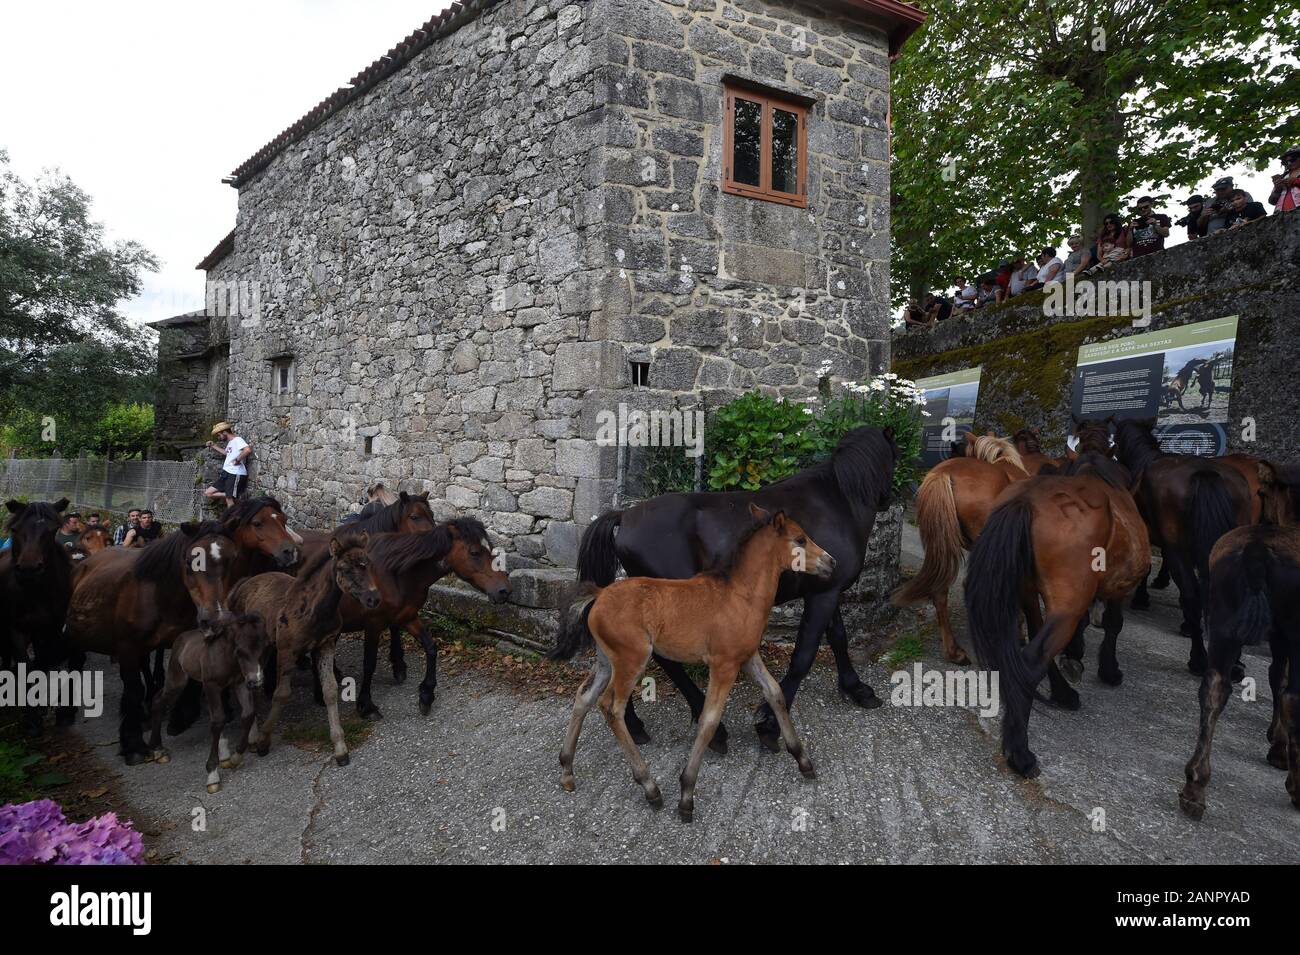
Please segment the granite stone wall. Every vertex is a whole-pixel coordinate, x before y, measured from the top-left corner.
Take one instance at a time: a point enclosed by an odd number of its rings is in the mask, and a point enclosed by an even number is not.
[[[1230,449],[1294,463],[1300,438],[1291,383],[1300,365],[1300,337],[1296,334],[1300,295],[1295,279],[1300,263],[1300,214],[1282,215],[1126,263],[1104,273],[1107,280],[1151,282],[1152,322],[1149,329],[1134,328],[1130,317],[1044,315],[1041,295],[946,322],[933,330],[899,332],[893,342],[893,370],[914,378],[983,365],[975,426],[1010,433],[1023,426],[1040,427],[1050,449],[1060,451],[1070,425],[1070,386],[1079,345],[1233,315],[1239,316],[1228,431]],[[1254,441],[1242,441],[1244,419],[1254,418]]]

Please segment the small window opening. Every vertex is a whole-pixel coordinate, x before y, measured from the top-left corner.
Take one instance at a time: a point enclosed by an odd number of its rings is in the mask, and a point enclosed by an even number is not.
[[[637,387],[647,387],[650,364],[648,361],[630,361],[632,384]]]
[[[368,456],[373,453],[373,436],[366,436],[364,439],[364,454]]]

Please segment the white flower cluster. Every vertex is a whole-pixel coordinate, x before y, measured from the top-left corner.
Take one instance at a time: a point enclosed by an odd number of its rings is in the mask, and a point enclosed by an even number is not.
[[[886,397],[891,401],[922,406],[926,403],[924,392],[913,381],[902,378],[891,372],[875,377],[868,382],[844,381],[841,386],[851,394],[863,397],[874,394]],[[929,417],[929,413],[922,411],[923,416]]]

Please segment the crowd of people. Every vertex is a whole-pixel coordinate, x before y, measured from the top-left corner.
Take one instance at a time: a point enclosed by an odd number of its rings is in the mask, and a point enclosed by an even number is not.
[[[1098,233],[1089,240],[1080,232],[1065,240],[1069,250],[1063,257],[1050,245],[1033,256],[1021,255],[1001,261],[997,268],[971,281],[965,276],[956,276],[954,294],[934,293],[909,303],[903,315],[907,327],[930,327],[957,314],[965,314],[1056,283],[1095,274],[1122,262],[1161,251],[1174,228],[1184,228],[1189,242],[1242,227],[1268,216],[1265,205],[1237,186],[1230,176],[1215,181],[1212,196],[1193,195],[1184,202],[1188,213],[1174,222],[1169,215],[1156,211],[1151,196],[1140,197],[1128,218],[1114,212],[1105,216]],[[1285,171],[1273,177],[1273,188],[1268,200],[1275,214],[1300,210],[1300,146],[1288,148],[1281,157]]]
[[[132,508],[128,511],[125,521],[114,528],[109,517],[98,512],[87,513],[84,518],[80,512],[69,512],[63,516],[63,521],[55,536],[56,542],[69,551],[76,551],[82,546],[84,534],[90,530],[100,529],[108,533],[111,546],[140,547],[159,538],[162,533],[162,527],[152,510]],[[11,547],[11,539],[6,535],[0,542],[0,553]]]

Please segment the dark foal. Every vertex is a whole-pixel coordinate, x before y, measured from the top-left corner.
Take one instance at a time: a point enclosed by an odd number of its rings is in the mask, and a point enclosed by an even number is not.
[[[157,763],[169,762],[170,754],[161,744],[162,715],[191,679],[199,683],[206,698],[211,726],[212,743],[207,763],[207,791],[211,794],[221,790],[220,768],[237,768],[246,752],[256,715],[254,691],[263,680],[262,657],[268,642],[261,615],[240,614],[224,621],[208,634],[196,629],[181,634],[172,645],[163,691],[155,694],[152,712],[150,748]],[[241,730],[235,753],[231,754],[222,732],[229,719],[223,700],[225,690],[233,690],[240,708]]]
[[[1208,609],[1209,663],[1199,691],[1200,713],[1199,734],[1195,750],[1185,769],[1186,783],[1180,793],[1180,808],[1193,819],[1201,819],[1206,809],[1205,790],[1211,777],[1210,758],[1214,730],[1232,692],[1230,672],[1243,647],[1268,640],[1272,656],[1269,677],[1273,698],[1273,717],[1267,734],[1270,745],[1266,759],[1272,766],[1288,771],[1286,786],[1294,806],[1300,810],[1300,556],[1300,468],[1283,469],[1264,461],[1259,464],[1261,524],[1233,529],[1219,540],[1211,553]]]

